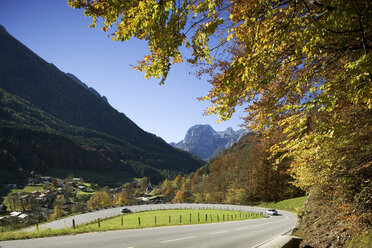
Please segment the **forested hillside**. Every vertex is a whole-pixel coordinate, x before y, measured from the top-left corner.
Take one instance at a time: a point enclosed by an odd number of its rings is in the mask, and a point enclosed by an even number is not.
[[[115,170],[124,171],[133,176],[148,176],[154,181],[160,180],[163,176],[178,172],[189,172],[200,167],[204,163],[190,154],[173,148],[160,138],[141,129],[123,114],[111,107],[106,101],[90,90],[78,83],[52,65],[47,63],[8,34],[4,28],[0,26],[0,122],[1,148],[0,153],[1,161],[0,168],[15,171],[20,169],[47,172],[48,168],[66,168],[72,170],[92,170],[106,172]]]
[[[190,201],[216,203],[226,203],[250,205],[262,202],[277,201],[304,195],[303,191],[292,184],[294,180],[290,177],[286,171],[289,167],[289,161],[277,168],[272,168],[273,159],[268,159],[268,154],[267,150],[270,145],[260,139],[258,135],[250,133],[245,136],[237,143],[201,168],[187,177],[178,176],[173,182],[166,180],[163,184],[163,194],[166,194],[167,199],[171,199],[175,202],[186,202]]]

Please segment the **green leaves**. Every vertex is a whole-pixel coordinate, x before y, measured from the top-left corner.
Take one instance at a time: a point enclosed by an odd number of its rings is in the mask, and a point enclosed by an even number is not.
[[[236,106],[244,105],[246,109],[245,125],[267,137],[281,133],[285,135],[284,140],[273,149],[276,153],[284,154],[282,158],[292,156],[298,159],[292,164],[294,175],[298,175],[299,183],[307,186],[318,181],[308,178],[304,175],[311,172],[306,161],[317,161],[326,167],[331,168],[330,164],[324,164],[317,155],[321,147],[331,152],[333,148],[327,147],[324,142],[337,139],[342,136],[340,127],[347,128],[350,116],[342,112],[350,109],[370,113],[372,106],[372,67],[371,46],[372,42],[371,5],[368,1],[361,0],[351,1],[298,1],[258,0],[233,2],[220,0],[190,1],[156,0],[94,0],[90,1],[78,0],[69,0],[68,3],[75,8],[84,8],[87,15],[93,18],[92,26],[96,26],[97,20],[104,19],[102,31],[113,29],[115,40],[124,41],[133,37],[147,41],[150,53],[133,68],[144,73],[145,78],[161,78],[160,83],[164,83],[172,64],[181,63],[185,60],[180,48],[191,49],[192,55],[187,61],[200,67],[200,74],[210,74],[211,91],[202,100],[210,101],[211,105],[206,114],[218,114],[222,120],[227,120],[234,114]]]

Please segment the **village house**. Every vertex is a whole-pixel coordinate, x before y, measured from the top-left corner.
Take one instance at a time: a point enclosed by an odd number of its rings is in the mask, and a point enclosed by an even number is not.
[[[25,221],[25,220],[28,216],[29,215],[22,213],[24,214],[21,214],[17,216],[21,221]]]
[[[87,189],[88,188],[84,185],[80,185],[79,184],[78,189],[85,192]]]
[[[41,201],[46,201],[47,199],[47,195],[43,193],[43,194],[38,195],[35,199]]]
[[[23,213],[18,211],[14,211],[10,213],[10,216],[15,217],[16,217],[22,214]]]
[[[73,178],[73,182],[80,182],[82,180],[79,178]]]

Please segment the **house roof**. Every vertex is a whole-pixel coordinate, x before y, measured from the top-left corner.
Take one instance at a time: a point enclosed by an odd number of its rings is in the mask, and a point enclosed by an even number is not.
[[[18,211],[14,211],[9,214],[14,217],[19,215],[23,213]]]
[[[18,217],[19,218],[24,219],[29,215],[25,214],[20,214]]]

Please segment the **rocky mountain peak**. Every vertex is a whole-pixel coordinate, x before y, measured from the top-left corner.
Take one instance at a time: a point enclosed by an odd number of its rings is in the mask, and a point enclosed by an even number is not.
[[[234,132],[234,130],[230,127],[228,127],[224,132],[224,133],[229,134],[233,134]]]
[[[212,137],[216,135],[217,134],[215,130],[209,125],[208,124],[206,125],[195,125],[188,130],[184,139],[184,143],[194,142],[192,141],[203,137]]]
[[[184,139],[177,143],[169,143],[174,147],[190,152],[204,160],[209,160],[221,152],[230,147],[239,140],[239,139],[248,132],[245,130],[239,130],[235,132],[231,127],[228,128],[224,131],[220,132],[216,132],[210,125],[206,124],[207,125],[195,125],[190,128],[187,132]]]

